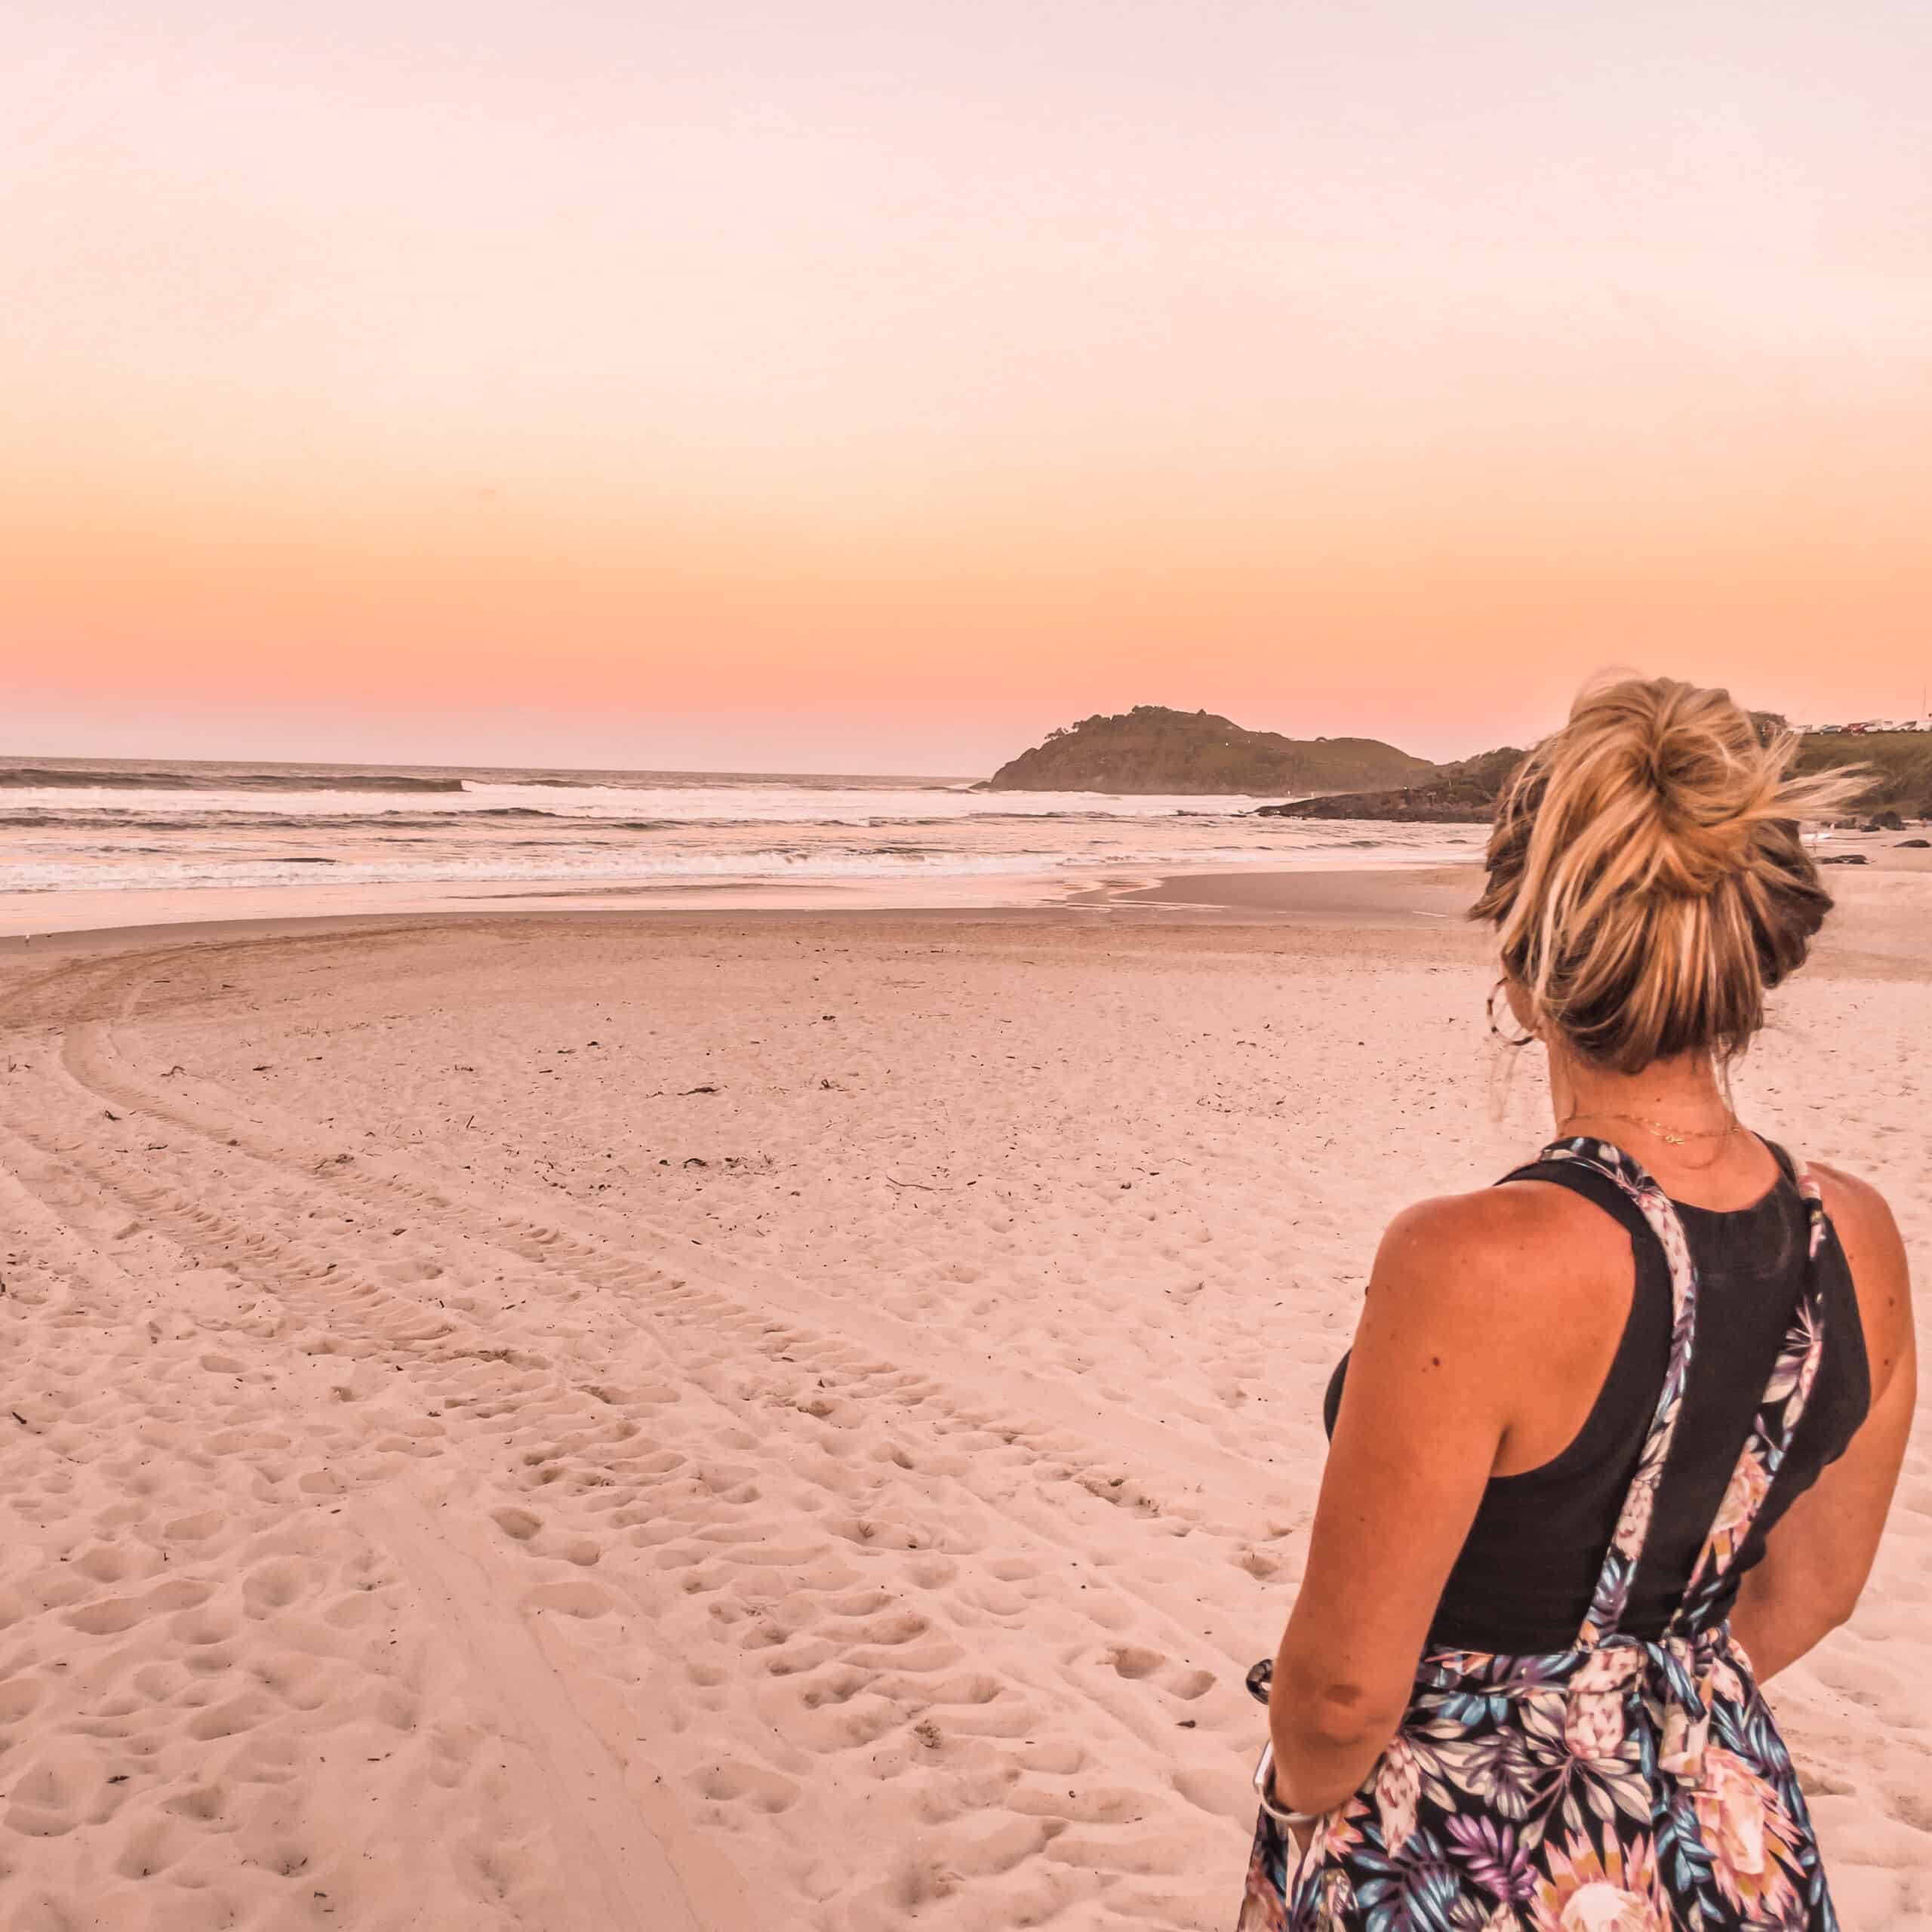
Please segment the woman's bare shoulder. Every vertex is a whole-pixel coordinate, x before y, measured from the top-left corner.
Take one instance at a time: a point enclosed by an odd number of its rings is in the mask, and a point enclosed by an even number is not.
[[[1404,1210],[1389,1224],[1377,1257],[1371,1291],[1391,1291],[1414,1303],[1458,1315],[1479,1311],[1486,1319],[1511,1320],[1530,1306],[1548,1313],[1552,1294],[1595,1294],[1606,1276],[1620,1267],[1627,1276],[1631,1250],[1628,1236],[1607,1214],[1571,1189],[1549,1182],[1524,1180],[1423,1200]]]
[[[1347,1401],[1388,1427],[1390,1413],[1401,1412],[1418,1427],[1432,1414],[1459,1435],[1480,1438],[1490,1463],[1509,1434],[1542,1413],[1553,1386],[1567,1388],[1581,1372],[1578,1364],[1601,1352],[1604,1327],[1627,1309],[1634,1280],[1632,1243],[1614,1221],[1570,1190],[1550,1183],[1527,1182],[1423,1201],[1401,1212],[1390,1225],[1378,1253],[1357,1332],[1350,1389],[1366,1386],[1367,1411],[1358,1392]]]
[[[1820,1198],[1849,1266],[1857,1296],[1875,1400],[1912,1346],[1913,1320],[1909,1266],[1904,1244],[1889,1204],[1879,1189],[1863,1179],[1823,1163],[1810,1163],[1809,1169],[1818,1183]]]
[[[1835,1225],[1868,1234],[1897,1233],[1889,1204],[1878,1188],[1864,1179],[1827,1163],[1813,1161],[1806,1164],[1810,1174],[1817,1180],[1823,1204]]]

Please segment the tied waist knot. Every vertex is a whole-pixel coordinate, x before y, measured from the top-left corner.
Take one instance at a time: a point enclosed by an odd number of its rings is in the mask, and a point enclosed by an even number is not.
[[[1703,1786],[1713,1691],[1741,1700],[1744,1687],[1731,1662],[1728,1629],[1721,1626],[1696,1634],[1670,1633],[1653,1641],[1619,1634],[1606,1638],[1591,1653],[1569,1680],[1566,1729],[1573,1746],[1595,1755],[1622,1741],[1623,1701],[1632,1687],[1661,1714],[1658,1767],[1691,1789]]]

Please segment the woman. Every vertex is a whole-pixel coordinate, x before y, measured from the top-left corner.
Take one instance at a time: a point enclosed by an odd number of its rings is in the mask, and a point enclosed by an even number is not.
[[[1790,782],[1789,738],[1767,744],[1727,694],[1660,679],[1595,688],[1521,768],[1500,808],[1476,916],[1497,926],[1510,1010],[1546,1050],[1558,1140],[1505,1184],[1410,1208],[1383,1240],[1353,1348],[1330,1388],[1330,1450],[1303,1584],[1266,1685],[1271,1752],[1257,1778],[1264,1799],[1239,1925],[1244,1930],[1636,1932],[1836,1926],[1803,1796],[1759,1686],[1850,1615],[1869,1571],[1912,1422],[1915,1371],[1906,1255],[1886,1203],[1863,1181],[1794,1159],[1740,1126],[1721,1076],[1764,1022],[1764,996],[1798,968],[1829,907],[1797,821],[1843,796],[1844,781]]]

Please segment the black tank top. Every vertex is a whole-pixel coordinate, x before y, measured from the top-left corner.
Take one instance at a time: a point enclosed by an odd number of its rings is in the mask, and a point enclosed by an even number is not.
[[[1656,1407],[1667,1363],[1672,1317],[1671,1283],[1660,1246],[1633,1201],[1606,1175],[1571,1161],[1526,1166],[1506,1178],[1552,1183],[1585,1195],[1627,1229],[1635,1251],[1635,1293],[1620,1344],[1595,1402],[1575,1438],[1552,1460],[1533,1470],[1490,1479],[1429,1632],[1429,1646],[1516,1654],[1567,1649],[1582,1622]],[[1641,1638],[1660,1636],[1687,1584],[1794,1313],[1806,1265],[1808,1217],[1789,1156],[1774,1146],[1781,1178],[1756,1204],[1725,1213],[1676,1203],[1700,1281],[1697,1338],[1680,1417],[1622,1627]],[[1789,1452],[1715,1608],[1727,1614],[1743,1576],[1762,1558],[1766,1537],[1791,1505],[1847,1447],[1869,1407],[1869,1374],[1855,1290],[1839,1244],[1832,1241],[1818,1257],[1828,1337],[1815,1384]],[[1345,1355],[1328,1385],[1324,1419],[1332,1436],[1349,1364]]]

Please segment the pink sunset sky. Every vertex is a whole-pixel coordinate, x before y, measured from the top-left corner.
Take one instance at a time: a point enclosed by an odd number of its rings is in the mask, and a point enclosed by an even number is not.
[[[14,0],[0,32],[0,751],[974,773],[1081,714],[1155,701],[1300,734],[1364,733],[1447,756],[1546,729],[1581,675],[1608,662],[1676,671],[1812,719],[1916,712],[1932,647],[1932,13],[1915,4],[1324,5],[1174,0],[820,0],[811,6],[339,0],[324,8],[235,0]]]

